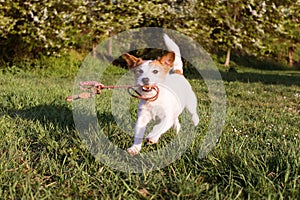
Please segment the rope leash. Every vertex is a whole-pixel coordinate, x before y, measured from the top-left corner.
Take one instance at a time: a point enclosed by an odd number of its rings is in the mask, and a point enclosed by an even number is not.
[[[70,102],[74,100],[91,98],[96,94],[101,94],[103,89],[120,89],[122,88],[127,89],[128,92],[132,97],[152,102],[153,101],[154,101],[158,98],[159,92],[159,88],[156,86],[144,86],[140,89],[144,92],[151,92],[152,90],[156,91],[154,95],[149,97],[143,96],[138,90],[139,86],[133,85],[106,86],[99,82],[93,81],[86,81],[84,82],[80,82],[79,85],[81,90],[86,91],[88,91],[79,94],[73,95],[66,97],[66,101]]]

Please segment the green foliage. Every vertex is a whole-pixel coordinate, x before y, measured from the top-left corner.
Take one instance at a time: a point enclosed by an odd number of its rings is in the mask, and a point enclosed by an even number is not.
[[[132,0],[126,1],[86,1],[80,0],[70,1],[45,0],[41,1],[1,0],[0,5],[0,64],[10,61],[29,59],[47,55],[58,55],[71,48],[85,52],[90,51],[99,42],[105,38],[132,28],[155,26],[173,29],[177,30],[191,37],[197,41],[209,51],[213,53],[230,49],[255,56],[269,56],[281,61],[286,60],[289,52],[289,59],[297,62],[295,54],[300,42],[299,35],[300,1],[289,0],[284,2],[275,0],[266,1],[254,0],[206,0],[202,1],[194,0],[183,1],[179,0],[160,0],[150,1],[142,0],[136,1]]]
[[[42,55],[50,55],[58,53],[62,49],[72,46],[72,41],[70,41],[70,32],[74,29],[73,25],[75,20],[73,16],[78,6],[76,1],[69,2],[61,1],[13,1],[10,0],[6,1],[1,1],[0,8],[0,17],[2,22],[4,18],[4,23],[1,24],[2,28],[0,34],[0,43],[2,59],[9,61],[20,58],[24,58],[29,59],[38,57]]]
[[[0,72],[4,74],[22,74],[27,73],[31,71],[38,75],[45,77],[53,76],[58,77],[74,77],[77,73],[83,59],[82,55],[74,51],[69,51],[69,54],[64,54],[58,57],[50,56],[42,56],[38,59],[32,60],[21,60],[13,62],[7,63],[7,65],[3,67],[2,65],[0,68]]]

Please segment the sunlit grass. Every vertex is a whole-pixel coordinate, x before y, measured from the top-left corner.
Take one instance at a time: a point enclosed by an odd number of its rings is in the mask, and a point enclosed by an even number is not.
[[[300,177],[299,173],[300,165],[300,124],[300,79],[299,72],[284,71],[276,72],[251,70],[250,72],[242,68],[236,73],[222,72],[227,95],[227,115],[226,122],[223,132],[215,149],[203,159],[198,158],[201,140],[209,122],[209,102],[205,86],[201,80],[195,79],[191,80],[193,87],[198,87],[199,108],[201,121],[198,130],[198,137],[182,157],[170,165],[157,171],[140,174],[128,174],[114,170],[96,161],[83,144],[76,130],[72,117],[72,106],[64,101],[65,97],[71,93],[74,80],[57,76],[46,76],[31,72],[13,73],[0,73],[0,94],[0,196],[4,199],[64,199],[68,198],[101,199],[138,199],[143,198],[158,199],[297,199],[300,194]],[[131,144],[133,139],[128,135],[123,135],[112,118],[108,118],[110,110],[109,102],[101,104],[101,96],[97,96],[97,113],[106,135],[121,148],[125,149]],[[150,151],[162,147],[175,135],[171,132],[160,141],[157,146],[146,146],[144,151]],[[132,117],[135,117],[136,106],[132,105]],[[111,73],[125,72],[114,69]],[[103,95],[109,95],[110,91],[105,91]]]

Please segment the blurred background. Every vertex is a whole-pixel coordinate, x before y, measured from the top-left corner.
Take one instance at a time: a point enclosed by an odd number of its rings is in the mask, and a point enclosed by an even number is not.
[[[51,61],[57,63],[59,59],[68,60],[76,66],[87,53],[92,51],[100,42],[109,37],[132,28],[149,27],[161,27],[176,30],[192,38],[203,46],[212,56],[217,63],[233,68],[237,65],[262,69],[299,69],[300,65],[300,0],[288,0],[284,1],[274,0],[185,0],[157,0],[151,1],[141,0],[137,1],[131,0],[103,0],[99,1],[85,0],[64,1],[60,0],[43,0],[39,1],[29,0],[1,0],[0,5],[0,66],[2,70],[15,67],[22,68],[40,68],[51,67]],[[108,46],[108,55],[110,50]]]

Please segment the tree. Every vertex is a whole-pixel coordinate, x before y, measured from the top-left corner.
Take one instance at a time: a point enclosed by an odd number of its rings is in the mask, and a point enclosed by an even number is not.
[[[178,4],[174,1],[159,0],[151,1],[142,0],[138,1],[132,0],[126,1],[96,1],[91,2],[87,5],[89,13],[86,22],[84,26],[89,30],[89,34],[92,39],[93,37],[93,54],[96,55],[95,48],[96,50],[97,43],[103,39],[113,35],[113,34],[121,32],[132,28],[147,27],[155,26],[176,29],[175,24],[183,23],[182,21],[178,21],[179,17],[177,14],[180,14],[180,4]]]
[[[81,3],[81,1],[74,1],[70,2],[60,1],[49,1],[45,0],[39,1],[25,1],[19,0],[15,1],[9,0],[1,1],[0,8],[0,19],[1,23],[0,40],[1,54],[4,60],[8,61],[17,58],[32,58],[41,55],[48,55],[57,53],[59,50],[72,45],[71,37],[70,33],[73,29],[74,19],[73,15]]]
[[[288,62],[290,66],[294,66],[294,56],[297,46],[300,42],[300,0],[296,1],[294,1],[289,5],[280,6],[279,8],[282,12],[281,28],[276,30],[279,32],[281,40],[285,40],[283,42],[286,47],[287,47],[288,51]]]
[[[265,21],[263,20],[266,10],[266,6],[264,2],[253,0],[216,0],[212,1],[205,6],[208,15],[210,19],[206,21],[211,28],[211,39],[212,44],[218,46],[220,50],[226,50],[226,59],[224,65],[229,67],[230,63],[231,54],[232,50],[240,50],[251,54],[257,52],[257,49],[263,49],[263,38],[265,33],[264,30]]]
[[[96,45],[102,40],[120,32],[133,28],[152,26],[175,29],[193,38],[214,54],[219,51],[226,52],[225,66],[229,66],[232,51],[238,51],[252,55],[269,55],[276,54],[276,44],[284,45],[289,53],[289,62],[292,66],[294,59],[294,54],[300,39],[299,38],[300,0],[281,1],[277,0],[208,0],[157,0],[151,1],[141,0],[137,1],[133,0],[124,1],[110,0],[93,1],[79,0],[69,1],[45,0],[37,1],[8,0],[0,2],[0,51],[3,61],[9,61],[18,58],[33,58],[43,55],[55,55],[64,50],[71,48],[81,48],[81,40],[86,39],[89,47],[95,49]],[[111,52],[109,46],[107,52]]]

